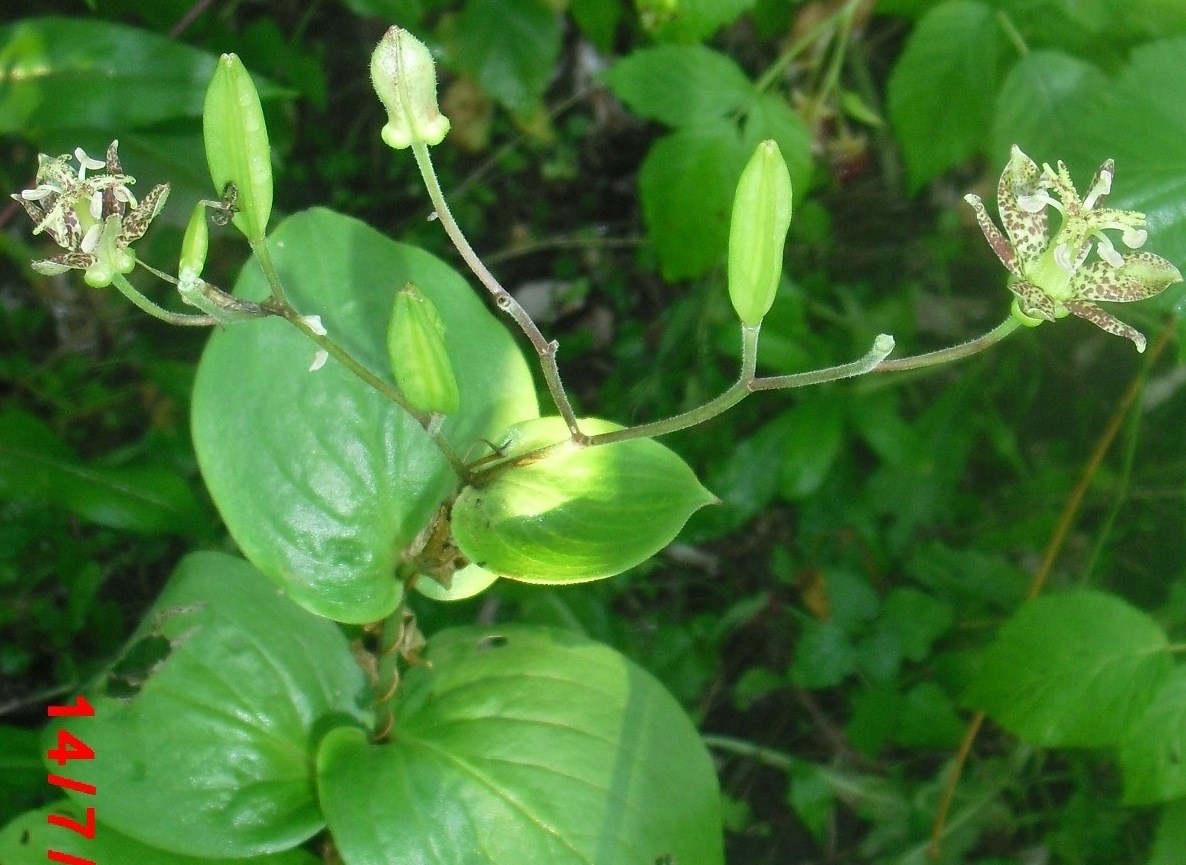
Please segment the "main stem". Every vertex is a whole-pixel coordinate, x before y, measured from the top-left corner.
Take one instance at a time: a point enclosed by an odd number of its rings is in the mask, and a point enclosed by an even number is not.
[[[556,359],[558,343],[546,339],[533,320],[514,297],[502,286],[474,251],[452,215],[437,178],[427,146],[421,142],[413,142],[411,148],[437,217],[449,238],[473,273],[492,296],[498,308],[509,315],[527,337],[539,356],[546,381],[558,411],[568,426],[572,439],[581,444],[588,444],[589,438],[581,431],[561,379]]]

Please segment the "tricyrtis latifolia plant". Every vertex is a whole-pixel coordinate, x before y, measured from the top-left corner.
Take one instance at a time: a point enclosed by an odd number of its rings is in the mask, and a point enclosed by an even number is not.
[[[291,216],[269,233],[273,183],[266,127],[254,85],[236,56],[222,57],[206,95],[204,132],[214,197],[198,204],[184,238],[176,277],[141,262],[132,247],[166,203],[167,184],[137,200],[112,142],[105,159],[42,156],[35,187],[14,196],[63,251],[32,266],[47,275],[78,268],[95,288],[113,285],[141,309],[173,325],[216,326],[198,369],[193,401],[195,446],[205,481],[247,562],[209,553],[186,558],[134,642],[167,637],[169,648],[131,699],[95,681],[97,737],[117,768],[98,766],[101,819],[132,842],[199,857],[239,857],[287,851],[326,828],[346,862],[391,862],[481,850],[489,862],[720,862],[721,824],[713,766],[688,719],[656,682],[617,653],[579,638],[541,628],[460,629],[422,638],[406,603],[409,589],[441,601],[473,596],[500,578],[552,584],[602,579],[634,567],[668,545],[694,511],[715,501],[686,464],[655,437],[705,422],[755,393],[946,363],[986,349],[1017,329],[1075,314],[1144,348],[1144,337],[1095,304],[1148,298],[1182,277],[1168,261],[1146,252],[1120,252],[1106,233],[1115,229],[1127,250],[1145,244],[1144,215],[1102,207],[1115,171],[1108,160],[1080,199],[1063,165],[1039,167],[1016,147],[997,188],[1003,235],[976,196],[968,196],[986,237],[1008,271],[1014,306],[1002,323],[978,339],[926,354],[893,359],[893,337],[880,334],[867,354],[849,364],[803,373],[762,377],[755,371],[760,330],[778,289],[791,210],[791,177],[774,141],[761,142],[740,176],[730,223],[728,293],[740,321],[741,362],[737,381],[714,400],[684,414],[632,427],[577,415],[562,383],[557,343],[549,339],[470,247],[439,186],[429,152],[450,130],[437,105],[434,65],[427,47],[393,27],[372,56],[371,79],[389,115],[381,137],[398,152],[411,149],[438,221],[495,306],[528,338],[546,379],[550,409],[541,416],[528,367],[505,328],[449,265],[322,208]],[[255,254],[232,293],[202,280],[210,222],[239,229]],[[128,278],[138,267],[173,284],[193,313],[172,313],[148,299]],[[142,803],[159,801],[189,816],[184,827]],[[165,746],[162,730],[192,734],[193,749]]]

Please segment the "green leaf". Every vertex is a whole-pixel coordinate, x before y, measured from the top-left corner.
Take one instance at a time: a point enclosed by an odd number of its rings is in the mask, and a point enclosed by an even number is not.
[[[843,443],[843,414],[841,401],[831,398],[808,397],[780,416],[787,429],[777,473],[780,495],[790,501],[801,501],[817,492],[830,471]]]
[[[486,92],[505,107],[520,114],[528,114],[541,99],[555,67],[561,46],[560,18],[544,0],[469,0],[456,22],[453,52],[457,65],[477,81]]]
[[[379,865],[416,862],[484,863],[488,865],[626,863],[649,865],[667,855],[680,865],[717,865],[723,861],[719,796],[713,764],[685,712],[653,677],[613,650],[569,632],[526,626],[494,630],[471,628],[444,631],[431,639],[425,657],[432,665],[413,667],[404,681],[390,745],[370,745],[362,733],[344,729],[327,735],[317,759],[319,793],[329,827],[345,861]]]
[[[252,856],[248,858],[201,858],[174,853],[141,843],[102,823],[103,812],[96,808],[95,815],[99,821],[93,838],[85,838],[72,830],[47,822],[50,815],[62,815],[83,825],[87,823],[86,806],[71,801],[63,800],[19,815],[0,830],[0,860],[6,865],[45,865],[47,851],[54,850],[99,863],[137,863],[156,865],[317,865],[321,860],[306,851],[295,849],[274,855]],[[174,822],[180,822],[174,813]]]
[[[677,128],[700,125],[738,113],[757,93],[747,74],[730,58],[719,52],[700,45],[669,45],[638,50],[617,62],[605,76],[606,83],[634,114]],[[747,150],[752,151],[760,137]]]
[[[1120,746],[1119,759],[1124,778],[1124,799],[1126,804],[1141,805],[1168,801],[1186,796],[1186,667],[1178,667],[1160,690],[1146,714],[1131,727]]]
[[[458,495],[451,514],[454,540],[467,559],[500,575],[529,582],[552,583],[585,581],[616,575],[648,559],[673,540],[693,512],[715,500],[680,457],[653,439],[635,439],[579,449],[570,442],[566,424],[556,416],[519,423],[496,441],[508,441],[505,460],[495,465],[488,480],[481,475]],[[526,464],[514,465],[514,458],[557,442],[566,442],[556,453]],[[583,419],[580,426],[588,435],[620,430],[621,426],[597,419]]]
[[[795,645],[795,652],[788,674],[792,682],[801,687],[811,689],[822,689],[836,686],[856,670],[858,658],[857,652],[845,630],[834,621],[807,620]]]
[[[733,123],[722,120],[691,128],[681,129],[655,141],[641,167],[639,181],[644,216],[649,234],[656,247],[664,278],[671,281],[702,275],[722,258],[726,249],[730,210],[737,180],[749,155]]]
[[[1052,747],[1101,747],[1119,742],[1148,710],[1172,668],[1165,632],[1150,617],[1115,596],[1093,591],[1076,591],[1037,599],[1026,604],[1002,627],[994,643],[985,652],[982,668],[971,684],[967,697],[969,705],[983,709],[996,721],[1031,744]]]
[[[46,17],[28,19],[0,28],[0,134],[19,134],[37,141],[54,130],[97,128],[117,133],[181,117],[200,117],[202,110],[202,94],[215,66],[215,56],[148,31],[97,20]]]
[[[86,691],[95,715],[57,720],[48,727],[42,746],[55,747],[58,730],[66,730],[94,749],[96,759],[71,761],[68,773],[51,760],[47,768],[98,788],[94,795],[67,791],[76,805],[93,806],[106,824],[142,843],[190,856],[236,858],[288,850],[320,831],[324,823],[312,785],[312,757],[320,734],[335,726],[368,722],[359,705],[367,701],[367,683],[338,627],[289,603],[264,577],[239,558],[204,551],[185,557],[131,641],[124,658],[99,684]]]
[[[0,725],[0,814],[13,814],[44,801],[46,797],[45,774],[40,757],[40,732],[6,725]],[[4,861],[2,844],[0,846],[0,861]]]
[[[178,534],[194,538],[207,535],[211,519],[184,478],[161,464],[152,464],[109,467],[84,462],[47,427],[31,414],[18,409],[0,411],[0,498],[44,502],[65,508],[89,521],[113,528],[145,534]]]
[[[950,606],[931,595],[912,588],[895,588],[884,600],[878,622],[879,628],[894,636],[904,658],[916,662],[922,661],[927,657],[934,642],[951,628],[954,621],[954,612]]]
[[[640,21],[657,41],[698,42],[705,40],[721,27],[733,21],[754,5],[755,0],[634,0]]]
[[[1104,73],[1087,61],[1056,51],[1047,50],[1029,52],[1017,62],[1006,77],[997,96],[992,140],[994,158],[1003,166],[1014,143],[1041,162],[1068,158],[1075,154],[1058,151],[1050,145],[1060,136],[1058,130],[1080,128],[1085,113],[1093,102],[1111,90],[1111,83]]]
[[[1186,860],[1186,799],[1181,799],[1164,807],[1158,825],[1154,847],[1147,865],[1179,865]]]
[[[993,99],[997,91],[1003,47],[995,12],[988,4],[976,0],[948,0],[928,12],[913,29],[888,83],[889,113],[901,143],[912,190],[982,151],[991,131]]]
[[[813,168],[812,147],[812,135],[804,122],[783,97],[764,92],[748,104],[743,130],[743,147],[749,153],[759,141],[769,138],[776,140],[790,172],[796,204],[800,202],[810,186]]]
[[[199,365],[193,400],[195,450],[212,496],[242,552],[302,606],[340,621],[369,622],[388,616],[401,597],[400,584],[392,578],[402,550],[417,535],[457,483],[455,474],[416,421],[331,358],[322,370],[308,372],[316,347],[286,322],[270,319],[233,325],[213,335]],[[460,388],[461,409],[447,418],[441,432],[464,454],[480,438],[490,438],[511,423],[538,414],[529,369],[509,336],[455,271],[425,252],[391,241],[358,221],[321,209],[294,215],[277,227],[270,240],[271,254],[292,302],[302,313],[319,313],[330,337],[347,347],[374,375],[391,383],[385,336],[392,292],[413,280],[434,303],[449,333],[448,352]],[[237,284],[237,295],[259,301],[269,291],[258,268],[248,267]]]
[[[569,4],[569,12],[582,33],[602,52],[608,54],[612,53],[615,34],[623,9],[618,0],[572,0]]]

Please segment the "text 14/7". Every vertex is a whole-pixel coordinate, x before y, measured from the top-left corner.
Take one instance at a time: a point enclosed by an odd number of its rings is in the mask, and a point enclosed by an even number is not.
[[[59,766],[65,766],[69,760],[93,760],[95,755],[93,750],[81,739],[61,727],[57,733],[57,745],[47,751],[47,758]],[[93,839],[95,832],[95,807],[87,807],[83,823],[65,815],[49,814],[48,823],[77,833],[87,839]],[[94,708],[84,696],[78,695],[72,705],[52,705],[47,708],[48,717],[90,717],[94,715]],[[96,786],[61,775],[50,773],[47,781],[52,785],[87,795],[95,795]],[[68,865],[95,865],[95,861],[52,849],[47,851],[48,859]]]

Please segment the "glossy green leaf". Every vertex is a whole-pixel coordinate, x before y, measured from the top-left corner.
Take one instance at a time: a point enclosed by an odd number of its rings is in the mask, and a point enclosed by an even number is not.
[[[204,537],[208,532],[212,516],[200,504],[189,483],[174,471],[159,463],[121,466],[105,466],[83,461],[43,423],[32,415],[17,409],[0,412],[0,498],[41,501],[65,508],[89,521],[110,527],[145,534],[178,534],[190,537]]]
[[[338,626],[292,604],[265,578],[244,561],[221,553],[203,552],[185,557],[111,672],[86,691],[94,716],[59,719],[48,727],[42,746],[53,748],[59,728],[67,730],[95,750],[95,759],[70,761],[66,775],[97,787],[96,795],[68,791],[74,803],[93,806],[106,824],[142,843],[178,853],[202,857],[245,857],[290,849],[318,832],[324,824],[311,783],[312,756],[320,735],[337,725],[368,723],[362,708],[369,688]],[[134,663],[136,656],[155,661],[150,666]],[[62,772],[55,762],[46,761],[51,772]]]
[[[984,655],[982,665],[967,694],[968,705],[985,710],[995,721],[1033,745],[1055,747],[1099,747],[1118,743],[1147,711],[1170,673],[1171,665],[1165,632],[1150,617],[1113,595],[1092,591],[1076,591],[1039,598],[1024,605],[1003,627]]]
[[[456,601],[471,598],[486,590],[498,579],[498,575],[476,565],[470,564],[455,572],[451,578],[450,586],[446,588],[435,580],[423,575],[415,582],[415,589],[421,594],[436,601]]]
[[[486,92],[508,109],[523,114],[529,113],[542,98],[557,61],[561,45],[561,18],[545,0],[469,0],[456,20],[454,54],[457,65],[477,81]]]
[[[205,480],[223,517],[244,554],[303,606],[340,621],[369,622],[388,616],[402,595],[394,574],[402,548],[411,542],[456,485],[456,476],[417,422],[331,358],[322,370],[308,372],[316,347],[286,322],[271,319],[234,325],[213,335],[199,365],[193,401],[195,447]],[[363,224],[325,209],[295,215],[278,226],[270,240],[271,254],[291,300],[302,313],[319,314],[331,338],[342,343],[376,376],[391,383],[385,336],[392,293],[412,280],[433,300],[449,334],[448,351],[461,393],[461,409],[446,419],[442,432],[464,455],[481,438],[491,438],[511,423],[538,414],[529,369],[508,333],[456,272],[425,252],[391,241]],[[259,300],[268,294],[260,270],[248,266],[235,288],[239,296]]]
[[[1146,714],[1132,726],[1120,745],[1119,760],[1124,778],[1124,797],[1127,804],[1138,805],[1169,801],[1186,796],[1186,667],[1179,666],[1158,693]]]
[[[634,0],[640,21],[656,40],[683,42],[699,42],[706,39],[721,27],[733,21],[754,5],[755,0]]]
[[[93,838],[88,839],[67,828],[48,823],[49,815],[61,815],[86,826],[86,806],[71,801],[63,800],[17,816],[0,830],[0,861],[7,865],[45,865],[48,850],[53,850],[99,863],[117,865],[251,865],[317,865],[320,860],[304,850],[291,850],[273,855],[252,856],[247,858],[201,858],[170,852],[141,843],[102,823],[103,812],[95,808],[97,824]]]
[[[241,60],[235,54],[224,54],[219,60],[206,92],[203,114],[203,131],[207,161],[215,191],[221,195],[228,191],[228,184],[235,184],[237,211],[230,221],[254,244],[265,237],[272,206],[273,192],[271,153],[265,121],[257,89]]]
[[[713,765],[687,715],[655,679],[617,652],[569,632],[525,626],[491,630],[469,628],[446,631],[431,639],[425,656],[432,664],[413,668],[405,679],[390,745],[371,745],[360,732],[342,729],[326,737],[317,759],[319,795],[335,842],[348,865],[424,865],[441,862],[494,865],[620,863],[650,865],[666,856],[680,865],[718,865],[723,862],[719,797]]]
[[[636,439],[580,449],[568,442],[555,454],[523,465],[495,466],[492,479],[479,478],[459,494],[452,509],[452,532],[459,549],[472,562],[500,575],[530,582],[553,583],[586,581],[612,576],[641,563],[671,542],[693,512],[715,500],[680,457],[653,439]],[[566,424],[556,416],[519,423],[496,441],[510,441],[504,448],[507,463],[536,449],[569,439]],[[588,435],[620,429],[618,424],[587,418],[580,423]]]
[[[708,121],[726,118],[742,109],[756,94],[754,86],[744,71],[728,56],[701,45],[668,45],[639,50],[620,60],[605,74],[605,81],[613,91],[635,114],[676,128],[701,125]]]
[[[913,190],[985,149],[992,123],[992,107],[1001,72],[1003,38],[994,9],[980,0],[948,0],[928,12],[913,29],[888,83],[888,110],[901,143],[911,186]]]
[[[117,135],[133,127],[142,127],[181,117],[197,118],[202,112],[202,94],[216,63],[214,56],[177,41],[144,30],[94,19],[47,17],[26,19],[0,28],[0,134],[18,133],[38,141],[55,130],[104,129]]]
[[[725,119],[694,127],[680,129],[656,141],[641,166],[639,181],[644,216],[649,234],[655,245],[664,279],[675,280],[699,276],[720,261],[726,250],[730,212],[737,180],[749,155],[734,124]]]

